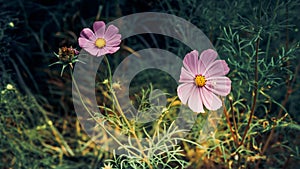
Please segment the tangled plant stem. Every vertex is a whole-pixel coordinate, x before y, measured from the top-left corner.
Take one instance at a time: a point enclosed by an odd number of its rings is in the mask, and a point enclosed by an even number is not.
[[[112,77],[111,68],[108,60],[106,56],[104,56],[104,59],[107,64],[108,68],[109,76],[109,83],[107,83],[107,88],[108,86],[109,90],[113,97],[113,99],[115,102],[115,103],[117,110],[120,114],[124,120],[126,124],[129,129],[130,133],[132,134],[136,141],[138,145],[138,147],[143,156],[143,161],[145,161],[149,167],[151,169],[152,169],[152,166],[147,156],[144,152],[143,146],[141,144],[140,140],[136,134],[135,128],[132,126],[126,117],[119,103],[113,88],[111,87],[112,85]]]
[[[299,63],[295,69],[294,76],[292,80],[291,81],[287,81],[287,91],[285,95],[285,97],[281,104],[282,106],[280,109],[278,115],[277,114],[277,118],[278,120],[281,116],[283,111],[285,110],[282,107],[284,107],[285,107],[289,99],[289,97],[293,90],[292,85],[296,80],[297,74],[300,68],[300,64]],[[273,135],[274,135],[275,131],[275,126],[273,126],[270,133],[267,138],[266,142],[265,143],[260,154],[263,155],[267,149],[269,145]],[[261,160],[259,160],[256,165],[255,168],[256,169],[258,169],[260,164]],[[290,155],[284,165],[285,167],[290,159]]]
[[[229,127],[230,131],[235,143],[238,145],[238,138],[236,136],[231,124],[227,109],[226,110],[226,106],[222,106],[224,107],[223,111],[225,115],[227,123]],[[223,105],[225,105],[224,102],[223,100]]]
[[[255,80],[254,84],[253,99],[251,109],[250,116],[245,130],[241,141],[239,144],[239,146],[243,145],[243,143],[247,135],[248,131],[250,127],[251,121],[252,123],[252,118],[253,118],[256,106],[257,97],[258,91],[258,58],[259,42],[259,36],[256,41],[256,45],[255,62]]]
[[[237,141],[236,143],[237,147],[239,144],[239,142],[238,137],[239,139],[238,134],[238,130],[237,123],[235,117],[236,119],[233,106],[233,103],[231,97],[229,100],[230,102],[230,106],[233,120],[235,132],[235,136]]]
[[[74,77],[71,69],[70,73],[71,71],[71,76],[72,80],[77,92],[78,92],[78,94],[79,98],[85,109],[88,113],[93,119],[94,120],[111,136],[114,140],[115,141],[121,146],[122,146],[122,143],[118,141],[118,139],[106,129],[104,125],[98,121],[89,109],[85,103],[82,97],[78,86],[76,80],[75,82]],[[134,155],[138,155],[128,149],[126,146],[123,146],[126,150],[134,154]]]

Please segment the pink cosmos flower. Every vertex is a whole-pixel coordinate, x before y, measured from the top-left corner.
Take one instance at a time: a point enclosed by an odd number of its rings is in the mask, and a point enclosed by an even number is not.
[[[79,44],[80,47],[84,49],[92,55],[94,55],[98,57],[107,54],[111,54],[116,52],[120,48],[119,45],[121,42],[121,35],[117,33],[119,32],[119,31],[117,27],[113,25],[109,25],[107,29],[105,23],[102,21],[98,21],[94,22],[93,27],[94,32],[90,29],[89,28],[85,28],[81,31],[80,36],[78,40]]]
[[[179,79],[180,84],[177,89],[179,99],[180,99],[183,104],[187,104],[195,113],[204,112],[203,104],[208,110],[215,110],[219,109],[222,105],[222,100],[217,96],[225,96],[229,94],[231,89],[231,80],[225,76],[230,70],[227,64],[224,60],[216,60],[217,56],[218,56],[217,52],[211,49],[207,49],[202,52],[199,59],[198,51],[194,50],[186,55],[183,61],[183,66],[181,70],[180,81]]]

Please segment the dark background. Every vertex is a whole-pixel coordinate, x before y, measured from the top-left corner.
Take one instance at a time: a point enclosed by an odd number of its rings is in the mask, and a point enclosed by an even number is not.
[[[170,13],[186,19],[200,28],[209,38],[218,51],[222,59],[226,59],[231,69],[229,76],[233,82],[232,96],[244,106],[237,106],[235,112],[241,112],[241,119],[247,119],[246,105],[251,106],[251,90],[253,86],[253,65],[246,67],[238,67],[243,64],[230,62],[232,58],[245,64],[248,60],[240,57],[236,59],[234,52],[226,50],[227,42],[221,39],[226,37],[224,33],[224,28],[230,28],[242,38],[250,39],[262,29],[260,47],[262,52],[268,51],[269,55],[263,58],[263,53],[260,60],[266,64],[271,62],[271,58],[275,57],[276,64],[264,71],[264,66],[260,64],[260,87],[265,88],[269,97],[260,94],[256,114],[257,124],[261,124],[261,128],[257,129],[255,136],[256,146],[268,144],[268,149],[260,155],[267,155],[259,166],[264,168],[270,166],[277,168],[294,167],[299,161],[299,113],[299,28],[300,22],[299,1],[216,1],[185,1],[167,0],[163,1],[155,0],[146,1],[134,0],[105,1],[83,0],[66,1],[56,0],[14,0],[6,1],[0,0],[0,73],[2,94],[0,111],[1,121],[0,168],[85,168],[88,164],[91,169],[103,166],[104,159],[112,158],[112,154],[101,150],[97,145],[89,143],[86,149],[80,149],[89,139],[79,125],[72,105],[71,88],[71,77],[68,69],[60,76],[61,66],[48,66],[58,60],[54,54],[61,47],[65,46],[80,49],[77,40],[81,30],[86,27],[90,27],[95,20],[111,21],[119,17],[133,13],[150,11]],[[110,59],[113,68],[130,52],[123,47],[128,46],[135,50],[142,49],[148,46],[155,47],[154,43],[144,44],[142,42],[152,39],[149,35],[141,35],[124,41],[116,57]],[[228,163],[218,159],[217,154],[211,159],[197,160],[198,156],[192,156],[186,155],[186,161],[192,161],[191,168],[206,167],[228,168]],[[180,46],[181,50],[178,54],[183,58],[184,54],[190,50],[175,40],[170,38],[154,35],[159,41],[160,46],[171,51],[176,51]],[[248,162],[233,162],[234,167],[246,167],[253,168],[258,161],[253,154],[249,154]],[[158,72],[154,72],[141,76],[137,81],[145,81],[148,85]],[[272,125],[283,118],[289,127],[280,124],[268,142],[268,137],[272,131]],[[158,83],[170,93],[176,95],[176,86],[164,86],[163,79],[156,79]],[[279,59],[279,54],[290,49],[295,49],[290,54]],[[16,91],[5,90],[6,84],[11,84],[15,87]],[[68,143],[75,154],[70,153],[66,148],[64,141]],[[228,148],[229,154],[235,151],[235,146]],[[265,122],[271,125],[265,130],[263,126]],[[254,146],[249,146],[252,151],[256,150]],[[236,47],[237,41],[230,46]],[[133,93],[139,89],[132,88]],[[248,48],[252,53],[256,50]],[[251,44],[256,42],[248,40]],[[53,125],[48,125],[51,120]],[[240,122],[246,124],[246,120]],[[273,37],[268,41],[269,36]]]

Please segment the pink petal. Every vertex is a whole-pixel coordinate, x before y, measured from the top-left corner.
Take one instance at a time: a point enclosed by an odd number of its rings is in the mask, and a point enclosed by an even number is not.
[[[207,65],[203,65],[205,64],[199,59],[198,64],[198,74],[203,75],[204,75],[204,73],[206,69]]]
[[[190,96],[188,101],[188,105],[192,111],[199,113],[202,112],[200,113],[204,112],[202,98],[201,100],[200,92],[200,88],[199,88],[194,85],[193,87],[193,91],[189,94],[192,96]]]
[[[202,74],[207,78],[215,76],[222,76],[226,75],[229,71],[230,70],[227,64],[224,60],[217,60],[215,61],[209,65],[208,66],[206,70],[206,71]]]
[[[79,37],[78,42],[80,47],[83,48],[91,47],[96,46],[93,44],[95,43],[85,38]]]
[[[121,34],[114,34],[114,35],[110,37],[107,39],[105,40],[110,41],[114,41],[121,40]]]
[[[201,63],[200,67],[200,71],[203,75],[205,71],[208,66],[216,59],[218,55],[217,52],[212,49],[208,49],[203,51],[202,52],[200,55],[200,63]]]
[[[187,102],[193,91],[193,89],[195,85],[190,83],[186,83],[179,85],[177,89],[178,96],[181,101],[183,104],[187,104]]]
[[[200,87],[200,92],[202,100],[205,106],[208,110],[215,110],[219,109],[222,105],[222,102],[220,98],[215,95],[215,94],[208,90],[204,87],[202,87],[201,89]]]
[[[120,48],[121,47],[106,47],[106,49],[110,55],[111,54],[117,52]]]
[[[106,46],[111,47],[119,46],[121,42],[121,40],[117,40],[119,41],[110,41],[106,43]]]
[[[224,75],[228,74],[229,70],[230,72],[230,68],[229,68],[227,63],[226,62],[226,61],[221,62],[223,63],[224,73]]]
[[[109,53],[107,49],[104,47],[105,48],[101,48],[99,49],[98,47],[98,52],[96,56],[98,56],[96,57],[102,56]]]
[[[73,49],[76,56],[77,55],[80,53],[77,49]]]
[[[198,51],[194,50],[193,51],[185,55],[187,56],[184,57],[183,64],[187,71],[191,72],[192,73],[194,74],[192,75],[197,75],[199,73],[198,70]]]
[[[91,41],[95,41],[97,39],[95,35],[92,31],[92,30],[88,28],[85,28],[81,31],[80,36],[80,37],[85,38]]]
[[[105,26],[106,27],[104,22],[102,21],[96,21],[95,23],[94,21],[93,28],[93,29],[97,38],[103,38],[105,30]]]
[[[112,46],[110,47],[115,46],[116,46],[120,45],[121,41],[121,35],[119,34],[114,34],[116,35],[112,36],[112,38],[108,40],[107,41],[106,45],[108,46]]]
[[[108,40],[112,37],[119,32],[119,30],[116,26],[112,25],[109,25],[104,35],[104,39]]]
[[[182,83],[194,83],[194,80],[195,76],[194,76],[183,67],[182,66],[181,71],[179,82]]]
[[[209,90],[218,95],[222,96],[226,96],[230,93],[231,89],[231,80],[227,77],[224,76],[220,77],[212,77],[207,79],[205,87]]]
[[[85,50],[90,54],[94,56],[97,56],[99,49],[100,48],[98,48],[94,46],[95,47],[90,46],[83,49]]]

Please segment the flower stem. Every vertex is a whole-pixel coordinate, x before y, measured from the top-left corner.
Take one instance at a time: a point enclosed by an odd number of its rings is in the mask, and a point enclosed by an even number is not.
[[[233,109],[233,104],[232,99],[229,99],[230,103],[230,105],[233,121],[235,131],[235,135],[237,140],[237,145],[239,145],[239,142],[238,137],[239,139],[238,134],[238,130],[237,123],[235,117],[235,113]]]
[[[225,105],[224,104],[224,100],[222,100],[224,106],[222,107],[224,107],[223,111],[225,115],[227,122],[227,123],[229,127],[230,131],[235,143],[238,144],[238,139],[237,141],[236,135],[235,135],[233,130],[232,127],[229,117],[228,112]]]
[[[89,109],[83,100],[83,99],[78,86],[76,80],[75,80],[73,75],[72,70],[70,70],[71,74],[71,77],[76,90],[78,93],[79,98],[84,107],[84,108],[92,118],[94,120],[113,138],[120,146],[125,147],[126,150],[132,153],[137,156],[137,154],[136,154],[129,149],[120,142],[119,141],[114,135],[110,133],[102,123],[99,123],[99,119],[96,119],[95,117]]]
[[[294,76],[291,82],[290,81],[286,84],[287,89],[284,100],[281,103],[282,106],[281,107],[277,116],[277,120],[278,119],[281,117],[283,110],[284,112],[283,107],[285,107],[289,99],[290,94],[291,94],[294,89],[293,90],[292,85],[296,80],[297,74],[300,69],[300,64],[298,64],[298,65],[295,69]],[[275,132],[275,126],[273,126],[271,130],[270,134],[269,134],[260,154],[263,155],[269,146],[271,139],[272,139]],[[258,169],[260,164],[261,160],[259,160],[256,165],[255,169]]]
[[[112,77],[111,68],[108,60],[106,56],[104,56],[104,59],[107,64],[108,69],[109,73],[109,83],[107,84],[111,94],[112,94],[113,98],[113,99],[115,102],[115,103],[117,110],[120,114],[124,120],[129,129],[130,133],[132,134],[136,141],[138,145],[138,147],[143,156],[143,161],[145,161],[149,167],[151,169],[153,168],[147,156],[144,152],[143,147],[141,144],[140,140],[136,134],[135,129],[130,123],[126,117],[119,103],[115,93],[112,87]]]
[[[259,42],[259,37],[256,41],[256,45],[255,62],[255,80],[254,84],[253,99],[251,108],[250,112],[250,116],[245,130],[241,141],[239,145],[239,146],[243,145],[243,143],[247,135],[248,131],[250,127],[251,121],[252,123],[252,118],[253,118],[256,106],[257,97],[258,91],[258,58]]]

